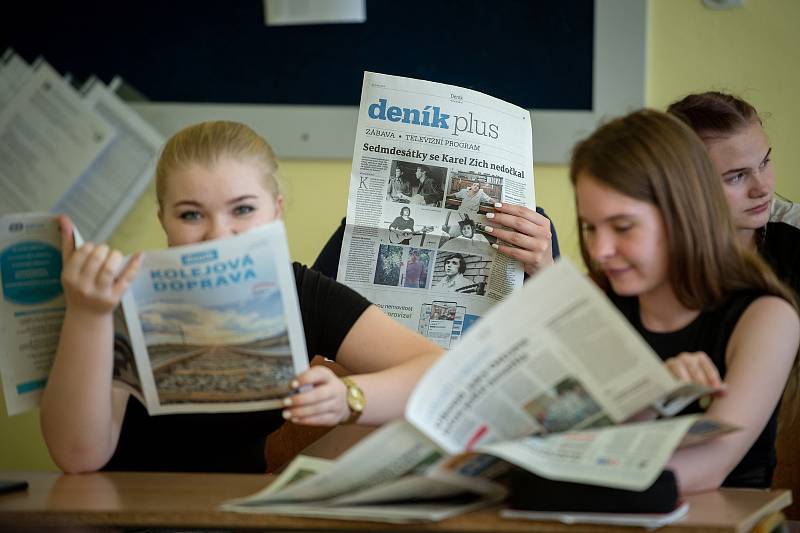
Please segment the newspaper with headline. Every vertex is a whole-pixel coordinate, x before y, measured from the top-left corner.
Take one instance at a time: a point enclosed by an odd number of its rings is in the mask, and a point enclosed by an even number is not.
[[[676,381],[651,349],[594,284],[565,259],[528,280],[524,287],[497,305],[423,376],[409,399],[404,418],[376,430],[333,462],[299,456],[275,482],[255,495],[226,503],[223,508],[239,512],[303,514],[312,510],[318,516],[380,520],[383,513],[395,508],[388,499],[421,504],[420,510],[403,503],[404,516],[392,515],[392,520],[435,520],[462,511],[464,505],[488,504],[502,498],[503,488],[494,482],[510,463],[546,478],[643,491],[658,477],[675,449],[713,438],[736,428],[697,415],[633,422],[649,411],[670,415],[709,390]],[[425,501],[434,498],[437,511],[423,509]]]
[[[487,216],[498,202],[534,207],[532,125],[529,111],[467,88],[365,71],[352,166],[346,225],[337,280],[357,290],[395,319],[445,348],[454,347],[465,331],[495,303],[522,285],[523,273],[520,263],[494,251],[495,237],[486,230]]]
[[[148,252],[137,275],[114,315],[114,383],[135,395],[152,414],[190,412],[245,411],[280,408],[294,376],[309,366],[295,283],[283,224],[279,221],[230,238]],[[0,368],[7,413],[16,414],[38,406],[58,344],[66,304],[60,280],[62,262],[60,230],[55,215],[28,213],[0,217],[0,254],[2,333]]]

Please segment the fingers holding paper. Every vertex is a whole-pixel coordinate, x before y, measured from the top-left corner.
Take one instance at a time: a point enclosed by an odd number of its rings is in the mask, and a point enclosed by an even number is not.
[[[73,235],[73,226],[68,217],[62,214],[59,218],[62,236],[62,266],[61,281],[68,304],[73,307],[99,314],[110,313],[118,304],[123,294],[135,277],[141,264],[143,254],[135,253],[126,264],[122,253],[104,244],[97,245],[89,241],[77,247]]]
[[[687,382],[699,384],[714,389],[720,389],[724,388],[724,384],[717,368],[706,353],[702,352],[682,352],[676,356],[666,360],[665,365],[675,378]]]
[[[485,230],[498,238],[498,242],[493,246],[501,253],[521,262],[525,271],[531,275],[544,267],[553,263],[552,248],[552,235],[550,229],[550,220],[546,217],[527,207],[511,204],[501,204],[497,203],[494,212],[486,215],[492,224],[486,226]]]
[[[338,424],[348,419],[350,414],[346,398],[347,388],[332,370],[324,366],[313,366],[297,377],[291,388],[302,391],[284,399],[285,408],[282,416],[296,424],[326,426],[330,426]]]

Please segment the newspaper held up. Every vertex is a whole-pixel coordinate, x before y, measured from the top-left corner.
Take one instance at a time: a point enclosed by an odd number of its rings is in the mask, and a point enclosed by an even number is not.
[[[462,334],[495,303],[522,285],[523,275],[520,263],[494,251],[495,237],[486,230],[487,216],[498,202],[534,207],[532,129],[529,111],[484,94],[465,88],[365,71],[350,184],[346,225],[337,280],[357,290],[395,319],[447,349],[456,345]]]

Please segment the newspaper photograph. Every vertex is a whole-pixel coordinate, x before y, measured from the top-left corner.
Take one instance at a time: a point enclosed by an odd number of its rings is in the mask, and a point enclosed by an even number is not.
[[[349,191],[346,225],[337,280],[355,289],[395,319],[447,349],[456,345],[464,332],[495,303],[522,285],[523,273],[520,263],[494,251],[495,238],[486,230],[487,215],[498,202],[534,207],[532,127],[529,111],[476,91],[422,80],[365,72]]]
[[[139,398],[151,414],[186,412],[211,412],[260,410],[282,408],[282,399],[289,393],[291,378],[309,367],[304,334],[283,223],[279,221],[226,239],[148,252],[138,273],[114,314],[114,383]],[[57,348],[66,305],[60,279],[62,260],[60,231],[57,216],[33,213],[0,217],[1,330],[0,372],[8,415],[18,414],[38,406]],[[76,230],[76,243],[81,242]]]

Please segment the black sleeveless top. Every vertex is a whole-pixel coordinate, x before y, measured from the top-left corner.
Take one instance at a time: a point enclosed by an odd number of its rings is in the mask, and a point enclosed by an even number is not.
[[[740,317],[748,306],[764,293],[753,291],[743,291],[734,294],[723,303],[714,309],[703,312],[691,323],[678,331],[663,333],[650,332],[641,323],[638,299],[634,297],[621,297],[609,292],[609,297],[616,306],[663,361],[682,352],[703,351],[709,356],[718,369],[723,380],[726,374],[725,353],[729,339]],[[776,462],[775,440],[776,436],[778,408],[776,408],[767,422],[765,427],[752,446],[737,466],[733,469],[724,482],[723,486],[766,488],[770,486]],[[696,401],[679,414],[702,413],[702,409]]]
[[[779,279],[793,289],[796,295],[800,296],[800,229],[787,223],[779,222],[770,222],[765,226],[758,249],[761,255],[772,267]]]
[[[218,472],[239,473],[262,473],[266,471],[265,448],[266,437],[283,423],[280,409],[256,412],[179,414],[150,416],[139,400],[131,396],[128,401],[119,441],[114,454],[102,470],[131,471]],[[293,266],[309,358],[318,354],[333,360],[345,336],[370,303],[353,290],[295,262]]]

